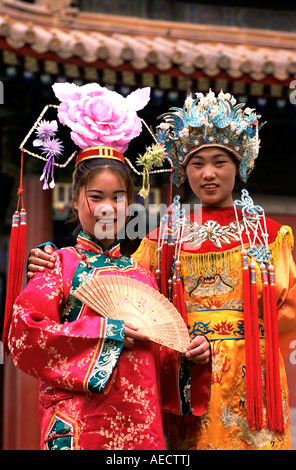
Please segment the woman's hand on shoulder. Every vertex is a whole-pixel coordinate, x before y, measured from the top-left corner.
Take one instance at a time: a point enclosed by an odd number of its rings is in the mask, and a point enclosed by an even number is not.
[[[206,364],[209,362],[211,355],[211,348],[209,343],[205,336],[199,335],[194,338],[184,351],[184,355],[188,360],[197,364]]]
[[[43,272],[46,268],[53,269],[56,260],[56,256],[54,248],[52,245],[46,245],[41,248],[35,248],[31,250],[28,260],[28,270],[27,275],[30,280],[37,272]]]

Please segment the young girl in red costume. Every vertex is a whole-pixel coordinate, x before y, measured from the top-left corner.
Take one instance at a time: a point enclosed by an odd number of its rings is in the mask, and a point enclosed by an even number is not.
[[[121,255],[119,242],[115,236],[126,222],[126,210],[133,198],[133,184],[126,167],[122,151],[123,147],[116,146],[117,139],[109,147],[97,142],[97,146],[83,149],[78,156],[73,177],[73,205],[80,223],[81,229],[75,246],[61,249],[56,252],[54,269],[46,269],[32,278],[15,302],[8,339],[8,346],[15,365],[27,373],[40,379],[39,409],[41,433],[41,449],[114,450],[135,450],[146,449],[161,450],[165,448],[162,424],[162,405],[159,386],[159,348],[130,324],[100,317],[91,309],[79,301],[73,294],[76,288],[87,279],[106,274],[118,274],[131,277],[157,288],[155,280],[151,273],[137,262]],[[60,84],[54,89],[58,97],[67,97],[67,106],[63,100],[67,126],[74,112],[75,99],[81,103],[86,97],[82,89],[74,88],[74,105],[71,101],[69,84]],[[205,337],[200,337],[190,344],[185,355],[193,363],[209,363],[209,347]],[[97,106],[109,98],[109,91],[105,91],[98,86],[88,87],[88,96],[93,97],[97,93]],[[209,393],[209,383],[207,374],[203,383],[206,390],[202,395],[200,414],[206,410]],[[87,146],[91,133],[83,132],[75,138],[81,145],[81,138],[87,136]],[[131,127],[135,128],[138,121],[136,115],[134,124],[129,116]],[[199,370],[193,366],[192,381]],[[170,389],[170,396],[180,393],[179,389],[175,392]],[[75,132],[79,131],[79,125],[75,122]]]

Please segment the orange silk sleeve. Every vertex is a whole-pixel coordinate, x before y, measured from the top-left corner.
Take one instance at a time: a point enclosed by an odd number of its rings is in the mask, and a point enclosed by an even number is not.
[[[278,324],[279,330],[280,346],[283,357],[287,356],[290,351],[290,342],[296,339],[296,268],[291,251],[287,243],[284,241],[280,250],[278,258],[276,262],[275,271],[275,281],[277,297],[278,313]]]

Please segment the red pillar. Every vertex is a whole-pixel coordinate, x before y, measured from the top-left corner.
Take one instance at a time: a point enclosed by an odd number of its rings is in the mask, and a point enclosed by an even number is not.
[[[38,387],[39,383],[37,379],[33,378],[19,370],[13,364],[11,358],[5,358],[4,370],[3,437],[3,450],[39,450],[39,443],[38,396]],[[27,250],[26,257],[31,248],[41,243],[52,240],[53,236],[52,211],[52,190],[43,190],[38,176],[25,178],[24,185],[24,204],[28,214]],[[26,276],[24,272],[24,286],[26,282]]]

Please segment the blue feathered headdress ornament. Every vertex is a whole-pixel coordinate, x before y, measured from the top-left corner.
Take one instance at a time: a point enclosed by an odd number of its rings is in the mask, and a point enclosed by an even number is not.
[[[171,108],[169,112],[162,115],[163,122],[156,128],[155,139],[159,145],[164,147],[165,154],[171,161],[174,169],[173,181],[178,187],[185,181],[185,167],[192,155],[198,150],[206,146],[221,147],[231,152],[239,161],[239,174],[241,179],[246,182],[255,162],[259,152],[259,131],[263,125],[258,122],[261,116],[255,114],[254,109],[244,108],[244,103],[236,104],[235,98],[228,93],[220,92],[217,96],[210,90],[207,94],[197,93],[195,98],[188,96],[182,108]]]

